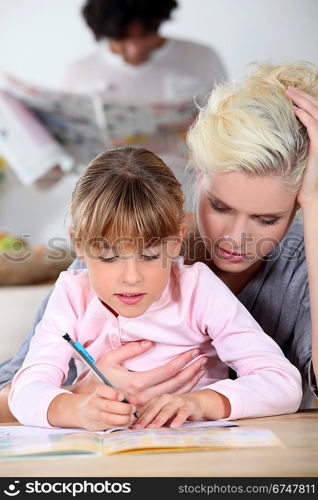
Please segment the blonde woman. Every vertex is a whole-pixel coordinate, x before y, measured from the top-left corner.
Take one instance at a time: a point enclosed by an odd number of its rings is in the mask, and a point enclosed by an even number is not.
[[[318,274],[317,263],[318,233],[317,229],[318,207],[318,69],[309,63],[294,63],[283,65],[260,65],[240,83],[220,87],[211,93],[209,100],[189,134],[188,142],[197,174],[197,209],[196,218],[198,232],[208,246],[209,266],[233,291],[263,327],[279,344],[287,356],[302,371],[304,388],[316,391],[317,364],[318,308]],[[298,211],[300,218],[303,222],[294,219]]]

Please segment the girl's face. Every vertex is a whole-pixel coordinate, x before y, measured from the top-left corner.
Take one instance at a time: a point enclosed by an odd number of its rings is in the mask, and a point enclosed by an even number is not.
[[[117,314],[126,317],[136,317],[144,313],[154,302],[158,300],[169,281],[172,259],[179,255],[184,229],[180,237],[154,247],[137,249],[123,246],[101,250],[84,251],[84,260],[87,266],[91,285],[97,296]]]
[[[296,194],[289,191],[283,183],[281,178],[274,176],[250,176],[237,172],[217,173],[210,176],[203,175],[199,180],[196,217],[199,232],[205,243],[211,259],[215,266],[223,271],[237,273],[246,270],[273,250],[276,245],[281,241],[293,219],[297,209],[296,200]]]

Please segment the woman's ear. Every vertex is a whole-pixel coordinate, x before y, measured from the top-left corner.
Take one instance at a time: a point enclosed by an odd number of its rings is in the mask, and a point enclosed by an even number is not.
[[[76,238],[73,228],[69,227],[68,229],[68,233],[70,238],[77,257],[77,258],[83,262],[85,262],[84,254],[83,250],[83,246],[80,240]]]

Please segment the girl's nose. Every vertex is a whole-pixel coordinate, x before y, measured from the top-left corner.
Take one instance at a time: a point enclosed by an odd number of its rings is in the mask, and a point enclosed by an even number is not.
[[[133,285],[141,282],[142,280],[142,276],[139,269],[138,262],[133,258],[126,261],[123,272],[122,279],[123,282],[129,285]]]

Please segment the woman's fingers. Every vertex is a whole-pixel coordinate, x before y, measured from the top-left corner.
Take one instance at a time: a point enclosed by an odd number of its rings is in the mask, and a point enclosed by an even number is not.
[[[98,361],[98,365],[102,367],[104,365],[106,369],[110,364],[116,365],[114,364],[120,365],[127,360],[140,355],[149,350],[155,344],[152,342],[147,340],[138,341],[130,342],[112,351],[108,352],[101,357]]]
[[[204,375],[205,374],[205,370],[204,369],[200,369],[200,371],[196,374],[194,375],[192,379],[191,379],[186,383],[179,388],[179,390],[177,390],[173,393],[176,394],[182,394],[190,392],[199,382]]]
[[[286,90],[287,94],[297,106],[303,109],[318,119],[318,98],[308,94],[305,92],[290,86]]]
[[[147,400],[151,399],[165,393],[174,394],[179,394],[191,391],[196,385],[205,373],[204,369],[206,358],[200,358],[193,363],[189,366],[185,368],[178,373],[172,378],[168,380],[150,388],[145,393]]]
[[[286,90],[287,95],[293,102],[297,106],[293,106],[295,114],[297,117],[306,128],[310,141],[310,152],[318,152],[318,98],[310,95],[303,91],[296,89],[292,87],[288,87]]]
[[[105,372],[114,385],[123,389],[133,395],[130,399],[132,403],[145,404],[151,399],[165,393],[182,393],[190,391],[198,382],[204,373],[202,369],[208,358],[203,357],[193,360],[200,355],[199,349],[196,348],[183,353],[164,365],[147,371],[139,372],[131,372],[120,365],[126,360],[139,355],[151,349],[154,343],[149,341],[140,341],[138,342],[130,342],[115,350],[107,353],[97,361],[98,367]],[[85,383],[85,378],[78,384],[78,392],[87,393],[81,386]],[[89,378],[90,384],[96,380],[90,376]]]
[[[142,382],[136,383],[139,385],[139,389],[142,390],[153,387],[163,382],[170,381],[170,379],[174,377],[189,363],[196,357],[200,354],[198,349],[194,349],[183,353],[164,365],[154,369],[147,371],[141,372],[138,374]]]
[[[310,144],[312,148],[318,148],[318,115],[316,120],[313,116],[303,109],[294,106],[294,111],[296,115],[306,128],[310,140]]]

